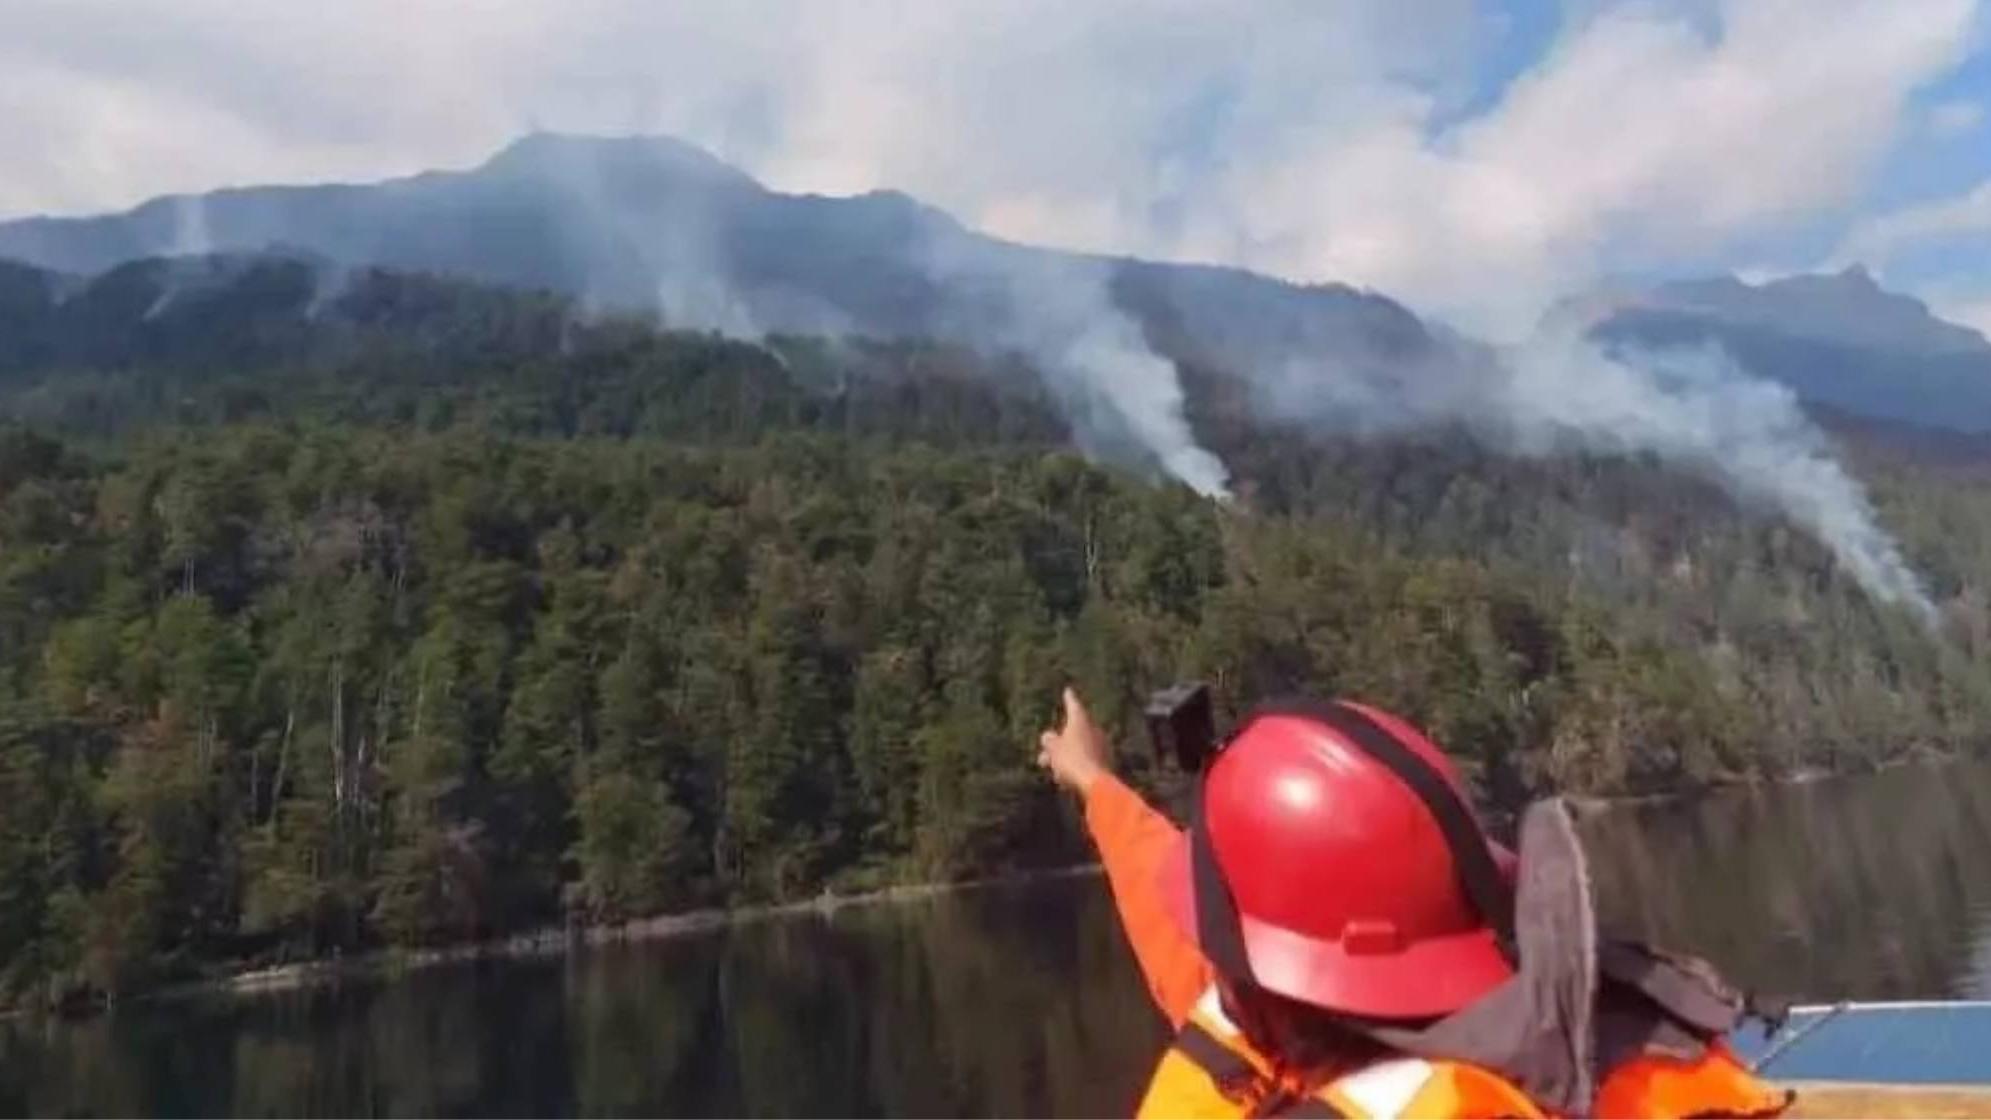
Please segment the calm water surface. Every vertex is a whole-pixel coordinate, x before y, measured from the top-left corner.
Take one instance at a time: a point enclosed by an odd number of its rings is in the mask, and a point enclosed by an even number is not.
[[[0,1113],[115,1115],[634,1114],[695,1115],[1126,1115],[1163,1040],[1099,880],[1080,879],[977,891],[945,898],[767,921],[711,935],[592,952],[565,959],[480,964],[302,993],[136,1007],[81,1024],[0,1026]],[[1721,795],[1694,803],[1613,810],[1586,825],[1605,911],[1613,923],[1713,957],[1745,984],[1808,998],[1991,997],[1991,767],[1958,766]]]

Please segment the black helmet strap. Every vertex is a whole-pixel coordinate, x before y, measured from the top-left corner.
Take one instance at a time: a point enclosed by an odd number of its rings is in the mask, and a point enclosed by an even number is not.
[[[1199,948],[1218,974],[1228,979],[1249,982],[1254,980],[1244,946],[1240,919],[1226,881],[1215,856],[1204,814],[1204,786],[1208,771],[1207,766],[1198,781],[1192,798],[1189,829],[1191,870]]]

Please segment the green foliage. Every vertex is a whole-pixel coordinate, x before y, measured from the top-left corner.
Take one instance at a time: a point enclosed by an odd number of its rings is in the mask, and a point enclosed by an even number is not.
[[[1485,796],[1507,801],[1543,791],[1638,792],[1980,748],[1990,723],[1991,499],[1973,467],[1867,461],[1882,513],[1932,580],[1943,616],[1938,634],[1861,597],[1815,543],[1691,480],[1623,459],[1502,460],[1453,437],[1332,444],[1212,423],[1243,495],[1230,507],[1063,453],[1040,402],[993,387],[959,356],[916,345],[838,347],[782,339],[778,351],[615,324],[508,335],[500,309],[478,306],[483,327],[364,335],[258,370],[253,408],[226,365],[55,377],[0,393],[0,406],[78,441],[0,428],[0,999],[39,1000],[128,988],[221,961],[262,960],[479,937],[574,916],[608,921],[680,906],[803,896],[837,883],[975,874],[1082,857],[1079,822],[1034,768],[1035,736],[1070,680],[1131,746],[1144,691],[1193,672],[1212,679],[1227,712],[1282,690],[1354,695],[1406,713],[1447,745]],[[449,307],[446,288],[371,292],[389,323],[405,301]],[[169,382],[179,393],[162,426],[136,423]],[[1141,749],[1122,757],[1136,781],[1155,779]]]
[[[690,898],[686,874],[693,861],[691,816],[672,802],[662,781],[635,775],[607,773],[581,781],[573,796],[579,834],[573,853],[578,869],[580,888],[588,913],[606,920],[652,913]]]

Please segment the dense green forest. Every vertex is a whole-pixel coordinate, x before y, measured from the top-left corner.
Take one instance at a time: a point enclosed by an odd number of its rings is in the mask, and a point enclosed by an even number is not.
[[[1813,540],[1695,478],[1626,457],[1503,458],[1450,431],[1360,443],[1265,428],[1192,395],[1198,430],[1238,475],[1239,501],[1218,505],[1140,470],[1087,463],[1026,372],[936,345],[772,339],[764,347],[574,315],[558,301],[381,273],[350,281],[327,313],[309,280],[271,265],[251,290],[282,295],[161,316],[140,287],[122,316],[73,302],[66,325],[1,305],[0,564],[0,1000],[34,1003],[131,988],[221,965],[481,937],[511,929],[1066,862],[1085,851],[1075,819],[1030,764],[1060,683],[1075,680],[1123,740],[1136,781],[1156,780],[1134,737],[1144,691],[1188,674],[1208,677],[1229,710],[1285,689],[1357,695],[1407,713],[1457,753],[1488,800],[1510,802],[1540,791],[1638,792],[1979,749],[1991,728],[1991,684],[1979,660],[1991,642],[1991,493],[1968,458],[1936,464],[1875,445],[1848,449],[1940,605],[1937,630],[1864,598]]]

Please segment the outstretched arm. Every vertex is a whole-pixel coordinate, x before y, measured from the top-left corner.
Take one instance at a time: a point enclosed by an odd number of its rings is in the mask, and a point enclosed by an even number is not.
[[[1162,864],[1179,839],[1179,830],[1112,773],[1108,743],[1072,689],[1064,691],[1065,725],[1041,734],[1039,762],[1061,783],[1083,798],[1087,826],[1104,865],[1120,918],[1155,1001],[1172,1025],[1179,1026],[1211,980],[1210,966],[1192,941],[1168,915],[1159,881]]]

